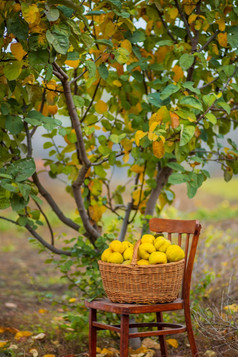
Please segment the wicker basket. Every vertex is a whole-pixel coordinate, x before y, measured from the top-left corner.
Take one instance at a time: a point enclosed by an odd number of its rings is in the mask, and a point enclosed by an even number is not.
[[[132,261],[130,265],[125,265],[108,263],[101,261],[98,262],[104,289],[108,298],[113,302],[124,303],[133,303],[146,304],[171,302],[177,298],[180,290],[183,277],[185,260],[167,264],[147,265],[141,266],[137,265],[137,256],[140,240],[136,244],[134,250]]]

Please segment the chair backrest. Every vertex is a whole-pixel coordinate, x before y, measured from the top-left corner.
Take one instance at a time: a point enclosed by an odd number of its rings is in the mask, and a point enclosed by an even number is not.
[[[185,260],[184,275],[183,280],[181,297],[189,301],[190,286],[193,267],[199,236],[201,228],[199,221],[195,220],[177,220],[156,218],[152,218],[149,222],[149,227],[152,232],[163,233],[172,243],[177,244],[183,248],[185,252]]]

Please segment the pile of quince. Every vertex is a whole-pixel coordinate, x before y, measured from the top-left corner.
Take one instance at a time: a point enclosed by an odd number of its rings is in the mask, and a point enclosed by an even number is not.
[[[150,234],[146,234],[142,236],[140,245],[138,250],[137,261],[137,265],[144,265],[165,264],[169,262],[177,262],[181,260],[186,256],[183,250],[180,246],[173,244],[167,239],[163,235],[158,235],[154,236]],[[134,245],[127,241],[120,242],[119,240],[115,240],[110,243],[108,248],[102,253],[101,260],[105,262],[117,264],[131,264],[134,249]]]

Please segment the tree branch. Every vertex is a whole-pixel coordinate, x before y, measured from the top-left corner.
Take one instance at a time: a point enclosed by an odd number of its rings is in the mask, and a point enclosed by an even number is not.
[[[51,238],[51,245],[54,246],[54,234],[50,223],[47,216],[46,215],[43,210],[41,206],[35,201],[34,201],[36,205],[45,219],[46,222],[50,232]]]
[[[212,41],[217,35],[220,31],[217,29],[215,32],[209,39],[198,51],[199,52],[203,51]]]
[[[38,177],[37,173],[34,173],[32,177],[33,179],[33,181],[38,188],[40,193],[45,199],[48,203],[59,219],[68,226],[77,231],[78,232],[80,228],[80,226],[70,219],[65,216],[50,194],[42,185]]]
[[[175,0],[175,4],[183,21],[188,35],[191,41],[192,44],[193,41],[193,37],[189,28],[189,26],[186,18],[178,2],[178,0]]]
[[[31,158],[32,156],[33,149],[32,148],[31,134],[30,134],[28,126],[28,123],[24,121],[24,125],[26,133],[27,143],[27,158]]]
[[[85,119],[89,111],[92,106],[97,92],[100,84],[101,79],[100,77],[98,84],[97,84],[91,100],[89,105],[86,110],[81,120],[80,119],[81,124]]]
[[[220,78],[218,77],[215,78],[211,81],[200,87],[197,89],[203,89],[207,87],[213,83]]]
[[[167,32],[167,33],[171,39],[172,39],[174,43],[178,43],[178,42],[174,37],[168,27],[167,24],[163,18],[161,11],[160,11],[158,3],[155,0],[155,5],[160,18],[163,25]]]
[[[33,236],[33,237],[37,239],[41,244],[52,252],[58,255],[64,255],[71,256],[72,254],[72,252],[70,251],[66,251],[59,249],[48,243],[28,224],[27,223],[25,227]]]

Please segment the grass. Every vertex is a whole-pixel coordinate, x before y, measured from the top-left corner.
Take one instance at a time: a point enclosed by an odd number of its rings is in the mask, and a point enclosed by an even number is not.
[[[200,190],[205,193],[208,194],[222,197],[224,199],[234,201],[238,199],[238,178],[234,177],[231,181],[227,182],[226,183],[222,177],[216,177],[205,181]]]

